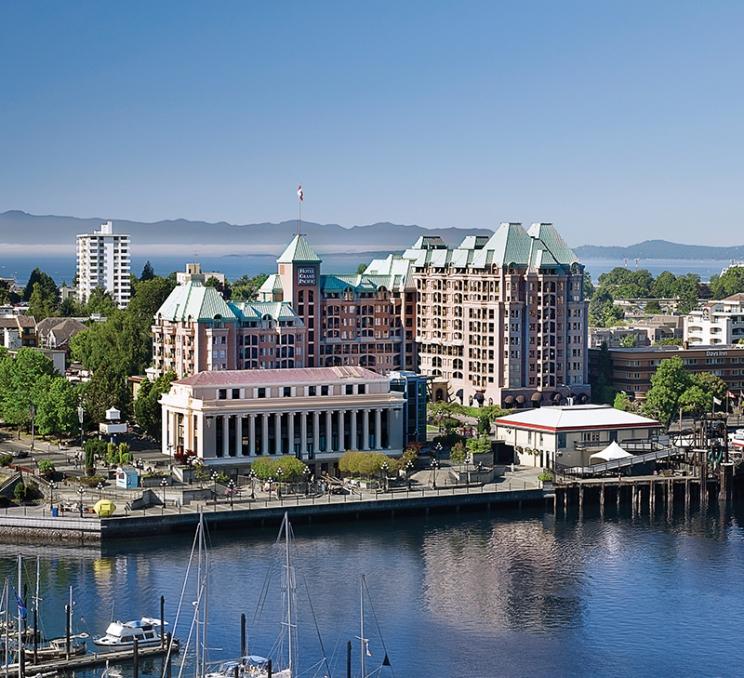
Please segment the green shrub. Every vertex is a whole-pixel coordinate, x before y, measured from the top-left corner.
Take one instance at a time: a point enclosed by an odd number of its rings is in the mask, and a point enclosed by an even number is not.
[[[51,461],[47,460],[42,460],[38,462],[38,468],[39,474],[47,478],[53,476],[56,472],[55,465]]]
[[[14,498],[17,503],[21,503],[25,501],[26,495],[26,486],[23,481],[19,481],[14,488],[13,494]]]
[[[2,454],[4,455],[0,455],[0,467],[6,467],[10,465],[12,463],[13,459],[12,455]]]
[[[450,455],[450,459],[453,463],[460,464],[464,463],[467,458],[467,452],[465,446],[462,442],[457,442],[452,446]]]
[[[282,481],[291,482],[302,480],[306,475],[305,470],[307,467],[304,463],[295,457],[291,456],[284,457],[266,458],[256,459],[251,465],[251,469],[258,479],[265,480],[273,477],[276,481],[281,477]],[[225,478],[226,483],[230,478]],[[283,471],[279,475],[279,469]]]

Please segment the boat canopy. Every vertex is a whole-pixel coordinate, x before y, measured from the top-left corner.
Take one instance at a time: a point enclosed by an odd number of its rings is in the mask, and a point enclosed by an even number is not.
[[[634,456],[622,448],[617,442],[614,441],[603,450],[590,456],[590,463],[601,463]]]

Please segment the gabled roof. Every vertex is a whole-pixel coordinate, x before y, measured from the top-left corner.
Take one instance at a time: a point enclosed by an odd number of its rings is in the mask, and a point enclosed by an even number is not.
[[[502,426],[551,432],[605,429],[640,428],[656,428],[661,426],[658,421],[632,413],[619,410],[607,405],[588,405],[542,407],[521,411],[495,419],[496,426]]]
[[[280,276],[275,273],[269,275],[263,284],[259,287],[258,292],[262,294],[267,294],[271,295],[278,292],[283,292],[283,288]]]
[[[292,240],[284,251],[277,260],[278,263],[318,263],[322,261],[310,245],[304,235],[298,234]]]
[[[191,280],[185,284],[176,286],[157,312],[155,317],[160,316],[164,319],[171,321],[204,320],[221,319],[236,320],[236,315],[223,298],[217,289],[211,286],[206,286],[197,280]]]
[[[294,312],[291,305],[287,302],[251,301],[245,302],[230,302],[229,305],[231,309],[240,320],[260,320],[268,316],[273,320],[284,320],[295,321],[297,325],[302,325],[302,321]]]

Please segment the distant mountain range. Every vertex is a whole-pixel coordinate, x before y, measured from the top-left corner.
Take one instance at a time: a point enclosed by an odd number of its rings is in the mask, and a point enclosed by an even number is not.
[[[232,254],[279,254],[297,231],[297,221],[235,225],[224,222],[212,223],[179,219],[151,223],[114,219],[114,231],[131,235],[132,248],[136,253],[179,254],[225,255]],[[468,229],[448,228],[428,229],[415,225],[400,225],[386,222],[345,228],[337,224],[321,224],[302,221],[302,230],[317,251],[329,253],[383,251],[400,251],[410,246],[422,235],[439,235],[450,245],[459,244],[466,234],[492,235],[493,230],[480,228]],[[99,227],[105,218],[80,218],[54,215],[40,216],[14,210],[0,213],[0,248],[9,254],[40,250],[62,253],[74,252],[76,234],[90,232]]]
[[[637,244],[626,246],[607,246],[585,245],[573,249],[580,260],[595,259],[664,259],[687,260],[744,260],[744,245],[724,247],[719,246],[691,245],[675,243],[663,240],[648,240]]]
[[[160,221],[151,223],[114,219],[114,231],[131,235],[133,252],[142,255],[233,255],[256,254],[278,255],[297,231],[297,221],[237,225],[221,222],[214,223],[181,219]],[[416,225],[403,225],[386,222],[345,228],[337,224],[322,224],[302,221],[302,230],[318,253],[360,253],[400,251],[410,246],[422,235],[440,236],[449,246],[458,245],[466,234],[490,235],[493,230],[481,228],[426,228]],[[83,218],[49,215],[34,215],[17,210],[0,213],[0,254],[25,254],[35,252],[70,254],[74,252],[76,234],[90,232],[98,228],[105,218]],[[583,245],[573,249],[581,260],[612,259],[732,260],[744,260],[744,245],[725,247],[680,244],[662,240],[650,240],[628,246],[609,246]]]

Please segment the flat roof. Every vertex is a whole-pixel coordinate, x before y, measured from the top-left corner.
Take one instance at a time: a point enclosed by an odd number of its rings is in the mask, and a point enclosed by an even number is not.
[[[361,367],[340,366],[336,367],[298,368],[210,371],[202,371],[173,383],[191,386],[231,386],[235,387],[257,385],[265,386],[278,385],[318,384],[342,381],[382,381],[387,382],[388,378]]]
[[[661,426],[659,422],[640,415],[616,409],[608,405],[587,404],[570,406],[549,406],[526,410],[498,418],[495,422],[497,426],[507,426],[523,429],[553,432],[589,429],[653,428]]]
[[[628,348],[618,347],[609,347],[608,351],[612,353],[625,353],[629,354],[654,353],[665,353],[674,354],[687,352],[716,351],[740,351],[744,354],[744,346],[733,344],[720,344],[706,345],[694,344],[687,347],[675,345],[666,345]],[[593,348],[589,350],[597,351],[602,350],[599,348]]]

